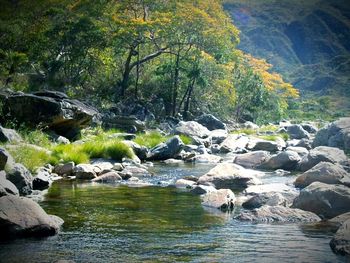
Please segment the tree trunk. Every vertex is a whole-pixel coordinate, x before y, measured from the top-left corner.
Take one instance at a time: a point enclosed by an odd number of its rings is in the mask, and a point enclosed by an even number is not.
[[[179,81],[179,73],[180,69],[179,68],[180,59],[180,55],[178,52],[176,55],[175,67],[174,80],[173,90],[172,99],[172,116],[175,116],[176,112],[176,105],[178,89]]]
[[[124,66],[124,70],[122,80],[120,84],[120,96],[123,97],[125,96],[125,92],[128,86],[129,79],[131,70],[132,69],[130,66],[132,57],[134,53],[134,48],[130,48],[129,53]]]
[[[195,80],[196,80],[194,77],[190,85],[186,101],[185,102],[184,107],[183,116],[185,120],[187,119],[189,110],[190,102],[193,90],[195,84]]]

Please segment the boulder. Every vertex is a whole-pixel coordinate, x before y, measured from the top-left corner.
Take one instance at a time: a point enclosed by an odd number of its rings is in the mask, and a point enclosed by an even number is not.
[[[96,178],[96,169],[93,165],[87,164],[79,164],[74,167],[72,175],[77,177],[76,178],[76,179],[89,180]]]
[[[0,171],[5,169],[5,166],[9,165],[10,167],[14,165],[14,160],[10,154],[4,148],[0,148]]]
[[[182,134],[191,137],[195,136],[201,138],[205,138],[209,136],[210,135],[210,131],[205,127],[197,122],[193,121],[189,121],[185,122],[184,121],[180,121],[178,125],[174,128],[174,133],[179,135]]]
[[[158,145],[151,149],[147,158],[147,159],[152,160],[164,160],[176,157],[181,151],[184,145],[182,141],[179,136],[174,136],[165,142]]]
[[[330,242],[330,246],[334,252],[334,253],[344,255],[350,255],[350,219],[347,219],[341,226],[338,230],[335,235]]]
[[[304,171],[306,171],[310,169],[320,162],[324,162],[337,163],[342,165],[346,165],[348,163],[348,159],[343,150],[341,150],[337,148],[325,146],[320,146],[310,150],[309,154],[303,157],[301,161],[299,166],[299,170]]]
[[[265,162],[260,165],[259,168],[275,170],[276,169],[282,169],[290,171],[295,169],[300,161],[301,159],[299,155],[295,152],[291,151],[285,151],[279,153],[272,156]]]
[[[261,193],[254,196],[250,198],[242,204],[242,207],[246,209],[253,209],[258,208],[265,205],[272,206],[282,206],[289,207],[292,203],[294,199],[297,195],[297,193],[289,192],[285,193],[279,192],[268,192],[264,193]]]
[[[16,196],[4,196],[0,198],[0,228],[1,238],[6,239],[17,237],[22,237],[33,236],[38,237],[55,235],[63,223],[63,220],[56,216],[50,216],[35,202],[30,199]]]
[[[248,149],[250,147],[251,150],[256,151],[262,151],[275,152],[283,150],[286,146],[286,144],[284,140],[280,138],[275,141],[271,141],[260,139],[254,140],[256,141],[251,141],[250,145],[248,145]]]
[[[28,126],[35,128],[41,127],[50,129],[59,135],[61,135],[69,139],[74,139],[79,136],[80,130],[90,124],[93,117],[97,114],[96,110],[76,100],[71,100],[64,96],[58,95],[54,92],[45,92],[43,93],[35,93],[38,95],[28,94],[15,94],[7,97],[6,106],[9,115],[11,119],[15,119],[20,123],[24,123]]]
[[[201,196],[202,204],[204,206],[221,209],[222,211],[232,210],[234,206],[235,200],[236,199],[234,194],[231,190],[227,189],[222,189],[215,191],[211,191]]]
[[[345,117],[347,118],[341,118],[338,120],[330,124],[323,128],[318,131],[313,142],[313,146],[315,147],[320,146],[326,146],[335,147],[348,151],[350,150],[350,117]]]
[[[286,151],[290,151],[295,152],[301,157],[303,157],[309,153],[309,151],[305,148],[303,147],[289,146],[286,149]]]
[[[247,121],[243,123],[239,126],[243,129],[249,129],[258,130],[259,128],[260,127],[256,124],[252,122],[248,121]]]
[[[187,162],[204,163],[218,163],[222,161],[222,157],[216,155],[208,154],[201,154],[199,155],[195,155],[195,156],[191,158],[187,158],[186,161]]]
[[[242,212],[235,218],[243,221],[249,221],[262,223],[285,222],[291,223],[302,222],[317,222],[321,220],[317,215],[311,212],[305,211],[298,209],[294,209],[282,206],[270,206],[266,205],[259,208],[247,211]]]
[[[214,116],[210,114],[204,114],[194,120],[208,129],[208,130],[213,131],[211,130],[221,129],[226,130],[226,126],[224,123]]]
[[[260,194],[273,192],[274,193],[281,193],[296,194],[297,192],[294,188],[287,185],[283,183],[268,183],[270,184],[252,185],[250,186],[244,190],[244,193],[250,195],[256,195]]]
[[[22,141],[22,139],[21,137],[15,130],[11,129],[7,129],[0,126],[0,142],[5,143],[17,143]]]
[[[127,165],[122,172],[123,173],[130,174],[134,177],[149,177],[153,175],[144,167],[137,166],[131,165]]]
[[[133,116],[128,116],[116,115],[113,114],[104,116],[103,121],[103,127],[111,129],[111,128],[120,129],[130,133],[133,133],[145,131],[146,127],[145,123],[138,119],[137,117]]]
[[[75,167],[75,163],[73,162],[69,162],[64,164],[59,164],[54,167],[53,172],[59,175],[64,176],[70,176],[72,174]]]
[[[251,185],[254,185],[262,183],[255,176],[253,172],[242,167],[238,165],[230,163],[220,163],[206,174],[198,178],[198,184],[205,184],[203,185],[213,184],[217,189],[228,188],[228,189],[241,190],[246,188]]]
[[[345,221],[346,221],[350,219],[350,212],[348,212],[343,214],[342,214],[335,217],[327,221],[327,222],[338,225],[339,228]]]
[[[209,137],[211,141],[211,144],[219,144],[223,142],[228,136],[228,134],[227,130],[219,129],[215,129],[217,130],[212,130]]]
[[[22,164],[18,164],[16,163],[11,167],[7,173],[6,178],[10,181],[16,186],[19,191],[20,195],[27,195],[31,193],[33,188],[32,181],[33,183],[33,178],[31,174]]]
[[[144,146],[140,146],[140,145],[133,141],[127,140],[123,140],[123,143],[129,146],[140,160],[146,160],[147,158],[148,152],[148,148]]]
[[[350,186],[350,174],[345,171],[342,166],[337,164],[333,164],[328,162],[320,162],[312,168],[302,174],[298,176],[294,183],[295,186],[301,188],[307,187],[309,185],[314,182],[321,182],[327,184],[341,184],[345,185]]]
[[[287,132],[289,135],[291,139],[301,139],[305,138],[308,139],[310,138],[310,134],[305,130],[304,130],[302,126],[298,124],[294,124],[287,127]]]
[[[247,147],[247,146],[249,142],[249,137],[245,136],[247,135],[229,134],[225,140],[221,143],[220,147],[220,152],[224,153],[233,152],[240,152]]]
[[[270,156],[269,152],[265,151],[254,151],[256,152],[251,152],[243,154],[240,154],[235,157],[234,162],[235,163],[242,166],[246,168],[254,168],[259,166],[265,162],[270,158]]]
[[[193,188],[191,187],[197,183],[191,180],[181,179],[177,180],[175,183],[175,187],[178,188]]]
[[[302,123],[301,125],[303,129],[309,133],[309,134],[313,134],[317,133],[318,129],[313,124],[309,123]]]
[[[50,173],[49,173],[46,171],[39,171],[37,175],[34,177],[33,182],[33,190],[43,190],[49,188],[49,187],[52,182]]]
[[[0,171],[0,198],[1,196],[10,195],[19,195],[19,192],[15,185],[13,183],[6,179],[6,175],[4,171]]]
[[[164,160],[163,163],[173,165],[177,165],[185,163],[183,162],[185,161],[181,160],[171,158],[171,159]]]
[[[217,191],[213,186],[199,185],[193,185],[191,190],[190,191],[192,194],[199,195],[205,194],[210,192]]]
[[[342,185],[332,185],[326,184],[319,182],[314,182],[305,188],[301,191],[299,196],[294,200],[293,205],[294,208],[298,208],[307,211],[313,212],[325,219],[329,219],[339,215],[350,211],[350,188]]]
[[[118,173],[114,171],[110,171],[110,172],[105,173],[93,179],[92,178],[92,182],[107,183],[114,183],[122,180],[122,178]]]

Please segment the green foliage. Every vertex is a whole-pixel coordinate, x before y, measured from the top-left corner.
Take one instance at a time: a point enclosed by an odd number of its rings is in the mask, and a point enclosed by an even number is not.
[[[23,128],[18,129],[18,131],[25,142],[31,144],[46,148],[50,148],[52,144],[52,142],[49,137],[49,135],[41,130],[31,130]]]
[[[257,130],[252,129],[248,129],[247,128],[243,129],[238,129],[231,131],[231,134],[243,134],[241,133],[248,135],[255,135],[257,134]]]
[[[137,134],[137,136],[133,141],[142,146],[144,146],[148,148],[152,148],[159,144],[164,142],[170,138],[169,136],[165,136],[160,133],[161,132],[156,131],[152,131],[150,132]]]
[[[97,138],[90,140],[81,144],[58,145],[53,148],[52,154],[52,158],[51,163],[56,163],[61,161],[66,162],[72,161],[78,164],[81,163],[89,163],[91,158],[105,158],[120,161],[125,157],[128,158],[133,158],[134,156],[132,149],[122,142],[114,139],[102,141]]]
[[[45,151],[34,148],[33,146],[21,144],[22,145],[18,145],[15,147],[10,147],[6,148],[12,156],[17,163],[20,163],[24,165],[31,173],[35,173],[36,169],[50,162],[51,160],[50,154]]]
[[[188,136],[182,134],[178,136],[180,137],[180,138],[185,145],[188,145],[193,143],[192,139]]]

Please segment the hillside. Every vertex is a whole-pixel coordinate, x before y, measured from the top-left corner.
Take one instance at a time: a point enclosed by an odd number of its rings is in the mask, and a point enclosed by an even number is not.
[[[350,95],[349,87],[350,79],[350,6],[348,1],[340,0],[312,0],[307,2],[298,0],[288,1],[250,1],[230,0],[224,4],[225,9],[229,12],[235,24],[241,31],[239,48],[255,56],[267,59],[269,63],[273,64],[275,69],[298,88],[310,91],[316,91],[322,94],[333,94]]]

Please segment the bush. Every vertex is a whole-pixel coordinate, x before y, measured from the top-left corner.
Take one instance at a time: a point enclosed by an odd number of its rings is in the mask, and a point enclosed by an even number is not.
[[[110,158],[114,160],[123,160],[121,159],[125,157],[129,158],[133,158],[134,156],[134,154],[132,150],[129,146],[122,142],[118,141],[113,141],[105,145],[105,157]]]

